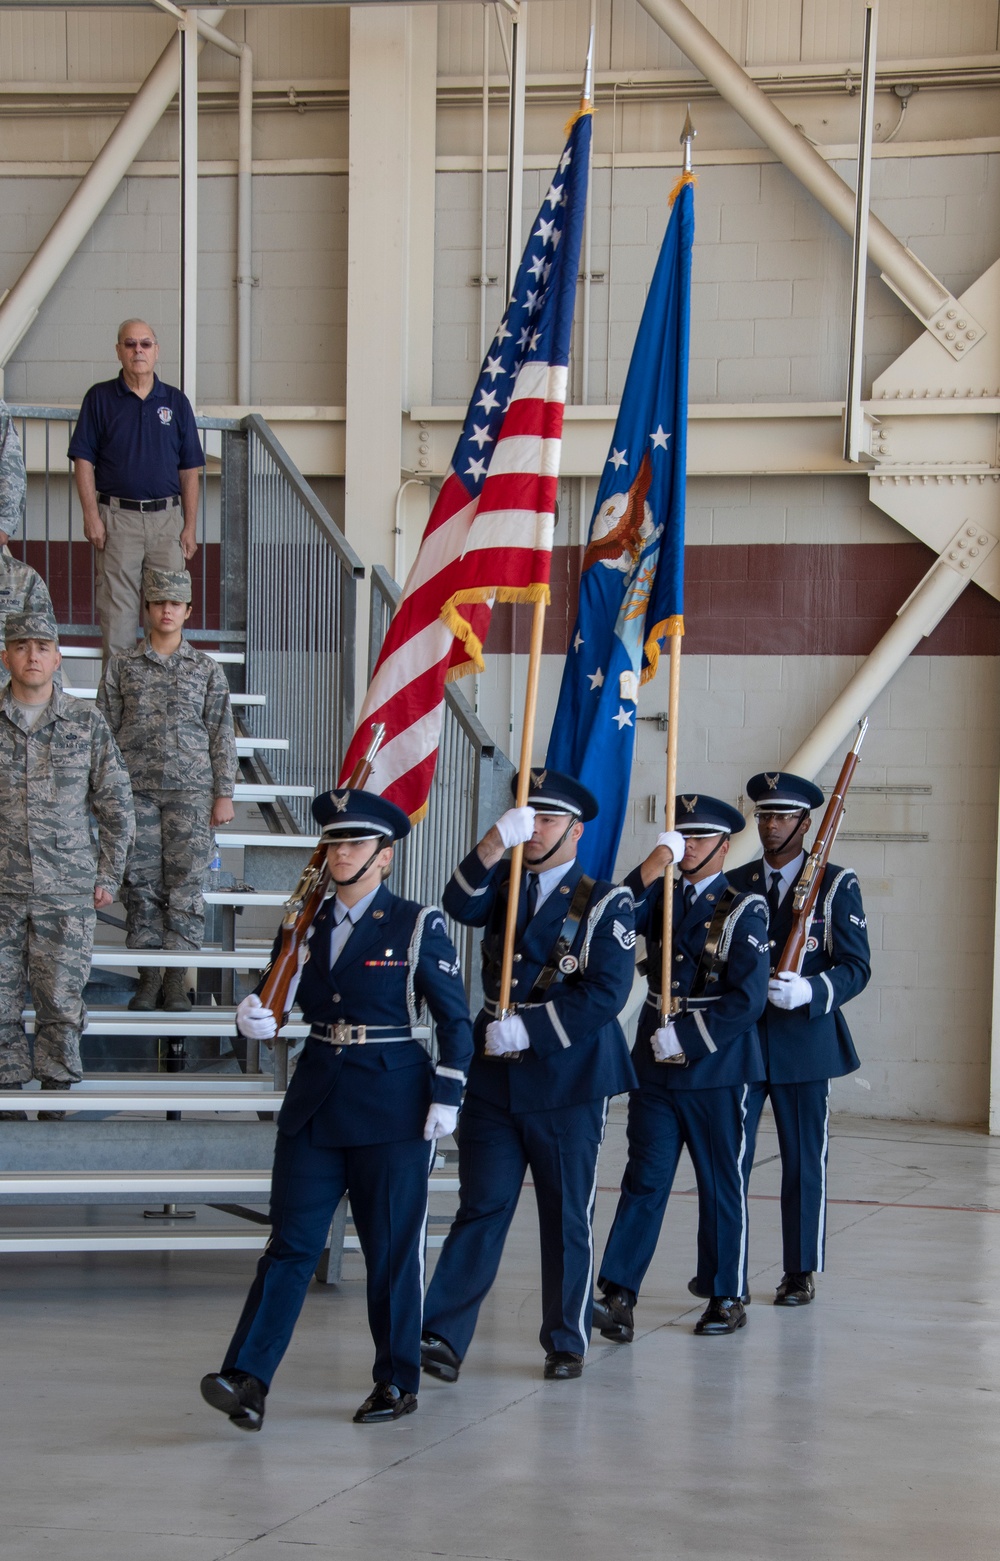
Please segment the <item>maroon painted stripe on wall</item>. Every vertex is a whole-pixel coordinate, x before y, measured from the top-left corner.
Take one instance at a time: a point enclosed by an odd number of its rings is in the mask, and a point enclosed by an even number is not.
[[[695,654],[868,655],[894,620],[899,609],[933,563],[935,554],[920,542],[893,544],[754,544],[686,547],[685,652]],[[922,640],[914,653],[933,656],[1000,655],[1000,603],[974,584],[967,588],[932,635]],[[565,656],[574,620],[582,553],[578,548],[556,547],[552,562],[552,604],[546,616],[544,652]],[[528,653],[532,608],[499,605],[494,611],[487,647],[489,654]]]

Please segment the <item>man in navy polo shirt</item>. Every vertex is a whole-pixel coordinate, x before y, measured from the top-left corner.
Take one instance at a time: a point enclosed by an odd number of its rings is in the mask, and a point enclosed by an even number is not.
[[[154,330],[143,320],[128,319],[119,326],[116,352],[122,367],[118,378],[93,385],[85,396],[69,448],[82,507],[85,534],[96,553],[96,603],[102,631],[104,658],[133,648],[139,627],[143,567],[181,571],[196,552],[199,475],[204,459],[190,402],[181,391],[162,382],[154,372],[160,351]]]

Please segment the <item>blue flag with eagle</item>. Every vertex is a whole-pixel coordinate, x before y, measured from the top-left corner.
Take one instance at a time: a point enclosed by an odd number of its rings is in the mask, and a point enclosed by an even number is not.
[[[693,179],[686,174],[672,195],[673,207],[637,334],[612,443],[598,492],[582,567],[577,618],[567,656],[546,761],[549,767],[577,777],[598,799],[600,811],[580,841],[579,858],[587,874],[611,880],[628,803],[639,686],[655,676],[662,642],[672,634],[683,634],[683,573],[691,260],[694,230]]]

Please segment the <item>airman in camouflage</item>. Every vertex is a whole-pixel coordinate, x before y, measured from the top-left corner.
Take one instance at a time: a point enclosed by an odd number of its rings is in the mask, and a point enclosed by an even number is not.
[[[0,1085],[11,1086],[35,1076],[53,1088],[81,1078],[80,1036],[85,1020],[82,992],[89,975],[96,909],[111,904],[121,880],[134,826],[129,778],[103,716],[52,685],[60,654],[52,614],[8,614],[3,659],[12,679],[0,698]],[[22,1010],[28,982],[37,1014],[33,1062],[23,1026]],[[91,836],[91,813],[97,819],[97,844]]]
[[[25,512],[26,498],[26,473],[19,438],[6,403],[0,398],[0,544],[4,544],[18,532]]]
[[[201,949],[204,933],[203,877],[212,853],[213,827],[232,820],[236,767],[236,748],[228,685],[219,665],[182,639],[182,625],[190,614],[191,580],[187,571],[147,570],[142,578],[150,627],[144,643],[109,659],[98,693],[98,705],[119,743],[132,783],[136,815],[136,841],[126,871],[123,897],[127,915],[127,943],[131,948]],[[164,1007],[179,1010],[189,1007],[181,969],[167,969],[163,983]],[[143,972],[132,1007],[153,1009],[159,995],[160,971]]]
[[[17,432],[5,403],[0,399],[0,633],[8,613],[26,612],[53,615],[52,603],[46,586],[40,575],[28,564],[14,558],[6,544],[20,529],[26,501],[26,474]],[[8,681],[7,669],[0,666],[0,688]]]

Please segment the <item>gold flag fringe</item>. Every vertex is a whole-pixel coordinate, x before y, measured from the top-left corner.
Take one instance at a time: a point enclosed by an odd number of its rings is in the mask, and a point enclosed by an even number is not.
[[[583,100],[580,107],[565,124],[563,135],[568,138],[571,131],[574,126],[582,117],[593,116],[595,112],[593,105],[589,101]]]
[[[685,631],[682,615],[671,615],[670,618],[655,625],[644,647],[645,658],[648,664],[641,673],[640,683],[644,684],[654,679],[657,673],[660,656],[659,640],[666,637],[683,636]]]
[[[461,639],[470,661],[451,667],[446,675],[446,681],[453,681],[474,671],[485,671],[482,643],[468,622],[457,610],[459,605],[492,601],[510,603],[534,603],[541,600],[548,606],[552,600],[548,584],[537,582],[525,588],[485,586],[458,591],[443,604],[439,616],[455,637]]]
[[[684,186],[689,184],[696,187],[698,181],[697,177],[693,172],[687,171],[682,173],[672,190],[669,197],[668,205],[672,207]]]

